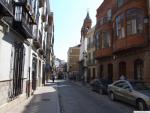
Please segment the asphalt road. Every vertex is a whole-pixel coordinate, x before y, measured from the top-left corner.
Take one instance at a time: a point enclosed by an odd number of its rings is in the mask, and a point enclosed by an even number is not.
[[[61,113],[133,113],[133,112],[135,108],[132,106],[125,104],[121,102],[115,101],[114,102],[109,99],[107,95],[101,95],[91,91],[90,89],[79,84],[73,82],[67,81],[61,81],[59,82],[58,83],[59,101],[60,101]]]

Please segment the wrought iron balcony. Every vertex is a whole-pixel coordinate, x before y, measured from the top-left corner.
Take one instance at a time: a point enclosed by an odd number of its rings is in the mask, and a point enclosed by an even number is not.
[[[32,29],[32,24],[35,24],[36,23],[34,18],[32,14],[31,15],[31,10],[29,9],[31,9],[28,4],[26,0],[22,0],[18,2],[15,2],[14,5],[14,12],[15,10],[14,15],[14,20],[13,25],[16,30],[19,31],[22,36],[24,36],[24,38],[33,38]]]
[[[12,0],[0,0],[0,15],[7,16],[13,16],[13,5]]]

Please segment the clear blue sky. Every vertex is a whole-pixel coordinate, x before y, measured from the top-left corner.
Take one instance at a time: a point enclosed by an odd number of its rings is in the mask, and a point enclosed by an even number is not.
[[[54,34],[55,32],[54,52],[56,57],[61,59],[67,61],[67,52],[70,46],[71,47],[72,47],[80,43],[80,31],[87,13],[87,9],[89,9],[89,13],[92,20],[93,21],[92,26],[94,26],[96,22],[96,9],[99,7],[103,0],[50,0],[50,3],[51,9],[54,13],[54,25],[55,29]]]

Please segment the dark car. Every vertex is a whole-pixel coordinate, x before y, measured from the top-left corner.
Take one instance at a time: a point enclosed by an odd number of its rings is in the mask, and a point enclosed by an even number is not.
[[[107,88],[108,86],[111,82],[108,80],[106,79],[102,80],[104,79],[99,80],[101,79],[95,79],[93,80],[92,80],[90,84],[92,88],[92,90],[97,92],[101,94],[107,94]]]

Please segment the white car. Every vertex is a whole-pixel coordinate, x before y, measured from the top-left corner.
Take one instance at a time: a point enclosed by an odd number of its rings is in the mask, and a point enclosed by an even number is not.
[[[140,110],[146,110],[150,109],[150,87],[148,87],[148,86],[143,83],[145,82],[137,81],[131,81],[123,80],[119,80],[117,81],[116,81],[112,84],[108,86],[108,93],[111,100],[117,100],[117,99],[130,104],[134,105]]]

